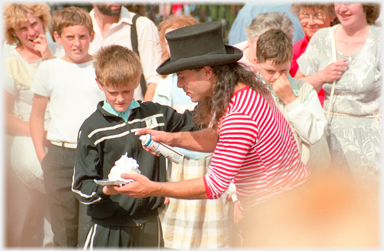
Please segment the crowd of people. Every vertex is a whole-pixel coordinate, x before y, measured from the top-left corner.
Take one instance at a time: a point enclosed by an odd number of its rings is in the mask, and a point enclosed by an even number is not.
[[[5,243],[7,247],[126,248],[206,249],[288,247],[379,247],[379,194],[381,142],[381,26],[377,23],[381,6],[377,3],[338,3],[246,4],[238,14],[229,36],[229,45],[224,44],[221,22],[201,22],[190,16],[179,13],[164,20],[157,26],[147,17],[138,15],[120,4],[95,2],[90,12],[80,7],[71,6],[52,12],[47,3],[8,3],[4,4],[3,88],[5,104],[5,154],[6,158]],[[122,173],[121,178],[134,181],[122,186],[97,184],[94,180],[106,180],[115,162],[125,155],[137,161],[141,174]],[[184,156],[181,162],[175,163],[143,146],[139,137],[143,134],[150,134],[153,140],[172,146]]]

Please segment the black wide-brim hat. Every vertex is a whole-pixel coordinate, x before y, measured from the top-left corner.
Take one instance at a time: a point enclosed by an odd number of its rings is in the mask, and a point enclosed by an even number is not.
[[[160,75],[165,75],[185,70],[200,68],[206,66],[212,66],[233,63],[241,59],[243,54],[241,50],[233,46],[225,45],[222,36],[222,24],[219,22],[207,22],[177,29],[166,34],[165,37],[168,42],[170,50],[170,58],[166,59],[156,70]]]

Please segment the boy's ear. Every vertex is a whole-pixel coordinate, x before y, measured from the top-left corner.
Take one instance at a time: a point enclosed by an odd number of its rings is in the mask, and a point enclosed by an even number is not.
[[[101,91],[104,91],[103,87],[100,82],[99,82],[97,78],[95,78],[96,81],[98,86]]]
[[[258,62],[257,57],[254,57],[254,63],[258,68],[259,66],[259,60]]]
[[[93,30],[91,33],[91,38],[90,42],[93,42],[95,33]]]
[[[60,37],[57,32],[56,30],[54,33],[54,35],[55,41],[60,45],[62,45]]]

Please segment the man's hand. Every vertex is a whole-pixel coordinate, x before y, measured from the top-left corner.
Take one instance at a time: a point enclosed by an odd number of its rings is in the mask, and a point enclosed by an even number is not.
[[[161,142],[168,145],[172,146],[173,139],[173,135],[174,134],[163,131],[152,130],[147,128],[143,128],[145,129],[138,130],[136,133],[136,135],[150,134],[152,138],[152,140],[157,142]]]
[[[297,99],[293,92],[292,89],[291,85],[286,75],[285,74],[281,74],[279,78],[276,80],[272,86],[273,89],[277,96],[283,101],[285,105],[288,105]]]
[[[240,221],[244,216],[240,213],[238,201],[234,203],[234,209],[233,216],[234,224],[238,224]]]
[[[153,190],[152,186],[151,186],[153,182],[149,180],[146,176],[139,174],[128,174],[126,173],[121,175],[122,178],[127,179],[132,179],[135,181],[120,187],[116,186],[114,186],[114,188],[118,193],[130,196],[136,198],[141,198],[150,197],[152,194]],[[103,190],[104,192],[104,187]]]

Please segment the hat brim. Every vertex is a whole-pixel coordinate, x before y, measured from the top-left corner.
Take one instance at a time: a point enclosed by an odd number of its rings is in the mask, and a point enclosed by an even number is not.
[[[223,45],[225,46],[226,54],[217,54],[205,55],[187,58],[180,59],[174,62],[171,62],[170,58],[166,59],[156,70],[159,74],[164,75],[174,73],[185,70],[199,68],[206,66],[210,66],[227,64],[236,62],[242,58],[243,52],[239,49],[235,47],[227,45]]]

